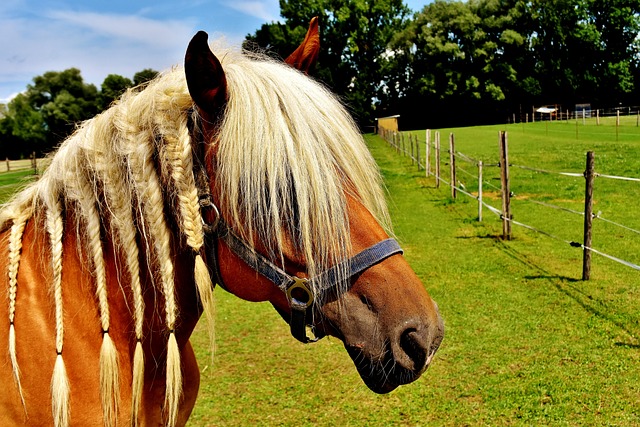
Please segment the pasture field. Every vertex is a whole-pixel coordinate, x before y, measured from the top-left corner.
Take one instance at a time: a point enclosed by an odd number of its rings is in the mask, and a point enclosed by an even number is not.
[[[200,393],[189,426],[640,426],[640,272],[594,255],[591,282],[581,282],[581,250],[535,232],[513,226],[514,240],[500,241],[501,222],[485,209],[483,222],[477,222],[477,202],[460,194],[454,202],[446,186],[437,189],[434,182],[377,136],[365,136],[383,172],[396,233],[405,251],[405,255],[439,305],[446,324],[445,339],[431,366],[421,379],[386,395],[375,395],[364,386],[340,341],[330,338],[306,346],[291,338],[288,327],[268,303],[248,303],[217,289],[216,351],[212,361],[205,325],[199,325],[192,339],[201,369]],[[596,151],[596,171],[607,174],[640,177],[640,133],[634,121],[620,128],[617,143],[614,127],[588,125],[580,129],[576,140],[575,123],[536,123],[441,130],[443,146],[450,131],[456,132],[457,151],[492,164],[497,162],[497,130],[509,131],[510,163],[550,170],[582,172],[587,149]],[[531,203],[532,199],[581,211],[585,179],[544,174],[512,167],[513,218],[568,240],[581,241],[582,217]],[[640,229],[640,183],[596,179],[594,211],[631,228]],[[640,264],[640,235],[595,221],[593,247]],[[498,171],[485,168],[485,201],[499,208],[501,199],[488,184],[499,186]],[[458,162],[470,175],[458,175],[468,191],[475,191],[474,165]],[[424,141],[424,132],[415,132]]]
[[[446,324],[446,337],[433,364],[420,380],[386,395],[375,395],[363,385],[340,342],[331,338],[306,347],[290,337],[287,326],[268,304],[247,303],[218,290],[217,347],[212,365],[203,327],[193,336],[202,369],[201,390],[190,426],[284,425],[325,426],[632,426],[640,424],[640,273],[594,255],[591,282],[581,282],[581,250],[542,235],[514,226],[514,241],[500,241],[501,222],[485,209],[485,221],[478,223],[476,201],[462,197],[453,202],[446,186],[436,190],[434,182],[375,135],[366,138],[385,175],[396,232],[405,249],[406,256],[439,305]],[[615,128],[586,126],[575,140],[575,123],[553,122],[547,134],[544,123],[515,125],[454,129],[459,151],[488,162],[497,162],[497,130],[509,130],[511,162],[552,170],[583,171],[587,149],[596,151],[596,169],[603,174],[640,176],[640,131],[629,124],[615,141]],[[512,188],[517,195],[513,203],[515,218],[576,241],[581,239],[582,218],[524,203],[531,197],[580,210],[583,202],[584,180],[513,169]],[[595,189],[596,211],[628,226],[638,229],[639,183],[597,180]],[[612,231],[598,223],[594,224],[594,246],[637,263],[640,259],[640,236],[622,230]],[[499,198],[495,195],[485,200],[499,207]],[[486,170],[487,181],[500,185],[491,174]],[[450,130],[442,130],[444,142]]]

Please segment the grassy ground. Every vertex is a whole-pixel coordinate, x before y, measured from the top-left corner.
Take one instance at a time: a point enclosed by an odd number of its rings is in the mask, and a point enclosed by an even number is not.
[[[19,190],[35,179],[37,177],[32,169],[23,169],[19,170],[0,173],[0,200],[3,201],[8,199],[12,195]]]
[[[406,250],[406,256],[440,306],[446,322],[446,339],[433,365],[421,380],[383,396],[374,395],[362,384],[340,343],[331,339],[306,347],[289,336],[286,326],[269,305],[244,302],[218,291],[218,349],[212,367],[203,330],[193,337],[203,367],[202,388],[190,425],[277,425],[362,426],[566,425],[570,426],[603,425],[631,426],[640,424],[640,340],[640,328],[638,272],[601,259],[594,259],[594,280],[580,282],[580,251],[526,230],[515,229],[515,240],[506,243],[496,238],[500,231],[499,220],[488,216],[483,223],[476,222],[476,205],[471,199],[450,200],[447,188],[435,189],[433,178],[428,178],[375,136],[367,139],[385,175],[396,231]],[[624,143],[584,141],[552,134],[548,139],[543,124],[529,124],[523,135],[520,125],[509,125],[512,161],[552,169],[583,170],[584,152],[594,148],[598,166],[607,166],[606,173],[625,174],[638,170],[637,136]],[[459,150],[488,161],[497,159],[497,130],[503,127],[456,129]],[[541,194],[554,203],[580,204],[582,180],[562,184],[559,177],[542,175],[546,181],[514,190],[519,194]],[[599,181],[596,194],[599,207],[605,197],[623,201],[616,211],[623,222],[636,216],[638,199],[625,190],[605,192]],[[540,213],[526,205],[515,213],[521,220],[573,233],[556,212]],[[598,230],[595,242],[612,244]],[[580,237],[581,218],[577,218],[576,238]],[[554,123],[560,131],[573,124]]]
[[[287,326],[268,304],[246,303],[218,289],[217,348],[213,364],[204,327],[192,336],[202,371],[201,391],[189,426],[293,425],[298,426],[538,426],[632,426],[640,424],[640,325],[638,272],[598,257],[594,258],[593,281],[580,282],[581,251],[544,236],[514,227],[514,240],[506,243],[497,238],[502,226],[496,217],[485,211],[485,222],[476,222],[476,202],[466,197],[451,201],[448,188],[435,189],[434,181],[375,136],[366,138],[385,175],[396,231],[410,262],[438,303],[446,323],[446,338],[430,369],[421,380],[383,396],[373,394],[363,385],[340,342],[331,338],[306,347],[290,337]],[[508,129],[512,163],[554,170],[582,171],[585,151],[595,149],[597,171],[617,175],[640,176],[639,135],[630,123],[615,141],[615,127],[580,127],[577,141],[573,123],[552,123],[547,131],[544,123],[456,129],[457,150],[490,163],[497,161],[497,130]],[[583,180],[512,170],[515,218],[573,240],[580,239],[582,218],[528,204],[529,197],[581,210]],[[631,227],[638,228],[638,184],[596,180],[596,211]],[[640,238],[631,232],[595,229],[594,245],[636,262]],[[498,186],[497,171],[486,172],[487,181]],[[464,185],[473,191],[475,185],[470,176]],[[474,173],[472,165],[459,165]],[[499,207],[496,196],[490,202]]]

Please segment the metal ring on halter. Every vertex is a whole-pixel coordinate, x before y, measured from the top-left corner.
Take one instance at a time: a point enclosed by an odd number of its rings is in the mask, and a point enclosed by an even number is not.
[[[309,280],[305,278],[300,278],[296,276],[292,276],[293,284],[288,287],[286,293],[291,305],[295,305],[301,308],[305,309],[309,307],[313,304],[314,300],[314,294],[311,288],[308,286]]]
[[[199,203],[202,210],[209,209],[213,211],[215,218],[212,223],[208,223],[205,219],[203,214],[202,216],[203,226],[205,233],[212,233],[217,229],[220,222],[220,215],[219,211],[217,207],[212,200],[211,195],[207,194],[200,196]]]

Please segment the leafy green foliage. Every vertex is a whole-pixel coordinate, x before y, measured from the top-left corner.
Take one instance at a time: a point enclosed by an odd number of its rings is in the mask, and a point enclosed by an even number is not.
[[[29,157],[33,151],[40,155],[51,151],[72,132],[78,123],[88,119],[106,108],[128,88],[145,82],[155,77],[157,72],[148,68],[135,74],[133,81],[120,75],[110,74],[104,79],[99,92],[94,85],[85,83],[78,68],[71,68],[60,72],[50,71],[40,76],[36,76],[23,93],[19,94],[4,107],[0,116],[0,158],[22,158]]]
[[[128,78],[115,74],[111,74],[106,77],[101,86],[100,101],[101,110],[108,108],[111,103],[120,97],[125,90],[133,85],[133,82]]]
[[[507,114],[529,108],[533,105],[556,104],[568,108],[577,103],[589,102],[600,107],[635,104],[633,94],[640,83],[640,3],[634,0],[531,0],[477,0],[461,1],[435,0],[409,19],[407,9],[398,1],[315,0],[311,2],[281,1],[282,23],[266,24],[247,40],[265,49],[272,49],[285,58],[302,39],[310,17],[320,16],[322,52],[316,76],[344,98],[362,125],[371,124],[374,117],[400,113],[404,127],[456,125],[502,121]]]
[[[283,58],[287,57],[303,39],[311,18],[318,15],[320,24],[321,54],[314,75],[342,97],[360,122],[369,125],[374,109],[372,99],[383,95],[390,72],[388,65],[390,59],[386,48],[394,34],[402,29],[407,21],[409,10],[401,0],[319,0],[313,1],[289,0],[280,0],[281,14],[286,22],[265,24],[255,34],[247,36],[246,48],[252,50],[270,49]]]
[[[153,79],[158,75],[158,71],[148,68],[135,73],[133,77],[133,85],[138,86],[148,82]]]

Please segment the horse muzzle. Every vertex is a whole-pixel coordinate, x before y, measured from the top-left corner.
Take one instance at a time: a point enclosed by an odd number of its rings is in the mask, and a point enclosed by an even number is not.
[[[366,385],[373,391],[380,394],[389,393],[399,386],[411,383],[419,378],[426,370],[430,364],[444,337],[442,320],[438,317],[438,324],[429,327],[416,322],[399,331],[382,342],[381,350],[377,349],[376,343],[368,345],[359,344],[353,345],[345,343],[345,348],[353,361],[359,374]]]
[[[432,361],[444,338],[444,325],[436,303],[428,296],[420,302],[418,298],[400,298],[395,301],[387,299],[376,300],[374,295],[369,298],[350,292],[337,301],[327,303],[323,308],[323,320],[319,329],[342,340],[344,345],[364,383],[373,391],[380,394],[387,393],[402,385],[415,381],[423,374]]]

